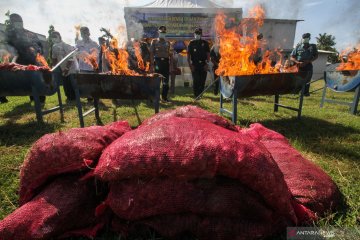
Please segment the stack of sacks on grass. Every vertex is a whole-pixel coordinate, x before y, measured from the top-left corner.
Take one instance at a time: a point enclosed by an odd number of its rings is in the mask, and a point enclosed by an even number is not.
[[[259,239],[284,231],[287,226],[305,224],[314,220],[337,207],[340,199],[340,194],[334,182],[319,168],[304,158],[293,148],[283,136],[258,124],[251,125],[250,129],[242,129],[233,125],[225,119],[193,106],[188,106],[160,113],[147,120],[132,132],[126,123],[114,123],[116,129],[122,129],[116,136],[103,139],[93,155],[87,156],[91,151],[85,151],[85,145],[74,141],[69,146],[83,146],[82,150],[65,150],[68,154],[63,166],[59,163],[51,168],[51,163],[60,159],[43,160],[41,156],[52,156],[53,148],[42,148],[38,143],[42,141],[48,144],[52,140],[45,140],[50,137],[45,135],[34,145],[24,164],[21,174],[21,184],[20,198],[22,206],[0,222],[0,239],[47,239],[54,237],[78,235],[94,236],[101,227],[109,228],[124,235],[143,229],[151,228],[164,237],[177,237],[190,234],[200,239]],[[96,194],[93,177],[107,187],[103,194]],[[74,194],[68,181],[74,182],[80,190]],[[37,216],[30,214],[29,207],[38,210]],[[74,154],[78,151],[82,151],[88,154]],[[88,165],[95,169],[89,172]],[[81,220],[73,222],[80,215]],[[20,228],[23,234],[17,235]],[[41,160],[48,163],[36,163]],[[101,128],[109,129],[109,125]],[[61,133],[66,135],[72,131]]]
[[[63,132],[59,132],[45,135],[33,144],[21,168],[19,199],[20,207],[0,222],[0,240],[49,239],[64,236],[81,236],[94,237],[104,223],[103,219],[95,217],[95,209],[99,202],[100,194],[96,194],[96,187],[91,180],[80,181],[81,177],[88,172],[91,167],[95,167],[98,159],[105,148],[116,139],[131,129],[127,122],[116,122],[106,126],[96,126],[85,128],[76,128]]]

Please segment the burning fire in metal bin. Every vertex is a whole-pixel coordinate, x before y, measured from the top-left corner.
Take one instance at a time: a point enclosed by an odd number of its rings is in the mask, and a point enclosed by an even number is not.
[[[116,38],[112,38],[108,46],[110,47],[102,46],[102,51],[105,57],[105,58],[109,65],[111,74],[118,75],[139,76],[145,74],[140,74],[135,71],[130,69],[128,64],[129,56],[128,52],[125,49],[118,46],[118,42]],[[98,69],[98,55],[96,49],[92,49],[90,54],[84,52],[80,52],[78,56],[80,58],[85,62],[92,66],[95,71]],[[134,45],[135,53],[138,63],[138,68],[143,71],[148,72],[149,70],[149,62],[145,65],[141,55],[141,50],[140,45],[137,41]]]
[[[128,62],[129,55],[127,51],[124,49],[118,47],[118,43],[117,39],[113,38],[110,43],[110,47],[104,50],[105,58],[108,62],[110,66],[111,72],[112,74],[119,75],[128,75],[137,76],[141,74],[139,74],[133,70],[129,69]]]
[[[340,54],[340,58],[342,62],[339,65],[336,69],[337,70],[341,71],[356,70],[360,70],[360,42],[356,47],[351,50],[350,49],[347,49]]]
[[[218,15],[215,20],[215,31],[220,40],[220,53],[221,57],[219,67],[216,72],[216,74],[226,76],[232,76],[275,73],[286,72],[298,72],[298,68],[295,66],[290,66],[287,64],[282,64],[282,55],[279,50],[270,51],[268,50],[263,53],[260,61],[253,61],[261,48],[261,40],[258,38],[259,34],[259,28],[263,25],[265,14],[264,9],[260,6],[256,6],[249,11],[249,18],[243,19],[238,26],[227,27],[230,20],[223,14]]]

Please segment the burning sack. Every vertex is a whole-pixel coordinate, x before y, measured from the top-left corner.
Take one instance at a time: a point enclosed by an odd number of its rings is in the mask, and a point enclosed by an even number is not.
[[[239,134],[201,119],[172,117],[162,121],[158,121],[125,134],[105,149],[100,158],[94,174],[103,181],[115,181],[127,178],[155,178],[166,177],[187,180],[202,178],[213,178],[218,175],[236,179],[246,187],[262,196],[270,206],[280,215],[286,217],[289,221],[296,222],[296,218],[290,200],[290,194],[279,168],[265,148],[247,136]]]
[[[185,106],[177,108],[174,110],[163,111],[144,121],[140,127],[146,126],[151,124],[157,121],[164,120],[171,117],[189,118],[193,118],[206,120],[212,123],[230,130],[237,131],[233,123],[232,123],[226,119],[217,115],[204,110],[198,107],[190,105]]]
[[[76,231],[82,232],[83,236],[94,237],[96,233],[97,225],[94,214],[96,205],[95,197],[95,187],[89,181],[85,182],[77,182],[77,176],[62,176],[46,186],[42,192],[35,197],[29,202],[20,207],[0,222],[0,240],[12,240],[49,239],[53,237],[57,237],[69,231],[77,230],[87,228],[87,231]],[[89,228],[93,225],[93,229]]]
[[[35,142],[29,152],[21,168],[20,175],[20,205],[24,204],[34,196],[36,190],[51,177],[63,173],[71,172],[88,168],[96,163],[102,152],[109,144],[126,132],[130,131],[131,129],[128,123],[119,121],[106,126],[94,126],[86,128],[74,128],[64,132],[59,132],[45,135]]]
[[[240,133],[251,137],[256,140],[260,141],[268,150],[284,175],[285,181],[297,203],[301,204],[312,211],[315,215],[322,216],[325,212],[336,208],[340,204],[341,194],[337,186],[332,180],[324,171],[308,160],[301,156],[299,152],[291,146],[286,138],[280,134],[264,127],[260,124],[252,124],[249,129],[242,129]]]

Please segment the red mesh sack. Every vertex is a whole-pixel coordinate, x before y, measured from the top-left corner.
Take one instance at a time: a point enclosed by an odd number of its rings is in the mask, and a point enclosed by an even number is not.
[[[44,190],[30,201],[13,212],[0,222],[0,240],[12,240],[47,239],[61,235],[67,231],[76,230],[84,228],[88,228],[88,231],[81,231],[85,236],[94,237],[94,231],[89,227],[93,226],[97,229],[94,213],[96,205],[94,186],[89,182],[78,182],[76,177],[72,176],[58,178],[44,188]]]
[[[290,201],[290,194],[284,181],[282,173],[265,148],[245,135],[239,134],[201,119],[172,117],[164,121],[159,121],[127,133],[107,147],[102,154],[95,170],[95,176],[105,181],[114,181],[126,178],[143,177],[149,178],[156,177],[167,177],[181,179],[212,178],[217,175],[238,179],[244,186],[261,195],[270,206],[280,214],[295,222],[296,220]]]
[[[143,224],[149,226],[165,237],[175,237],[185,233],[190,233],[198,239],[201,240],[242,240],[261,239],[273,235],[283,229],[285,227],[275,218],[270,221],[255,221],[244,218],[213,217],[197,215],[190,213],[181,213],[183,214],[178,214],[152,217],[141,221],[138,221],[137,224]],[[117,226],[115,221],[112,226]]]
[[[117,216],[126,220],[137,220],[153,216],[189,212],[212,216],[241,217],[254,220],[270,221],[274,213],[272,209],[268,208],[266,204],[259,194],[255,193],[243,186],[236,180],[220,177],[212,179],[199,179],[191,181],[184,181],[171,179],[167,178],[163,179],[141,180],[136,179],[126,180],[111,183],[109,195],[106,202]]]
[[[252,124],[249,129],[242,129],[241,133],[250,136],[255,139],[260,141],[268,150],[284,175],[285,180],[290,190],[296,201],[312,211],[318,215],[322,215],[327,211],[331,210],[337,207],[341,198],[341,194],[337,186],[325,172],[313,163],[301,156],[299,152],[291,146],[286,138],[280,134],[276,132],[266,128],[260,124]]]
[[[206,120],[217,125],[221,126],[230,130],[237,131],[235,125],[226,119],[222,117],[215,114],[209,112],[198,107],[190,105],[185,106],[177,108],[174,110],[163,111],[159,113],[158,113],[152,117],[145,120],[140,126],[140,127],[149,125],[157,121],[165,120],[166,122],[166,119],[171,117],[192,118],[201,119]]]
[[[95,126],[84,128],[74,128],[67,131],[54,133],[45,135],[35,142],[26,157],[20,171],[20,203],[21,205],[30,200],[35,195],[35,190],[45,183],[48,178],[59,174],[88,168],[91,164],[96,163],[103,150],[112,142],[126,132],[130,131],[131,129],[128,123],[124,121],[120,121],[104,126]]]

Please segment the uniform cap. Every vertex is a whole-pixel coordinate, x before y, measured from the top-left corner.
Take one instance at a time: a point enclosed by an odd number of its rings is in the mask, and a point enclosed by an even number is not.
[[[196,34],[202,34],[202,29],[200,28],[196,28],[194,32]]]
[[[158,31],[162,33],[166,33],[166,27],[164,26],[160,26],[158,29]]]
[[[305,38],[310,38],[311,34],[309,33],[304,33],[302,36],[303,40]]]

